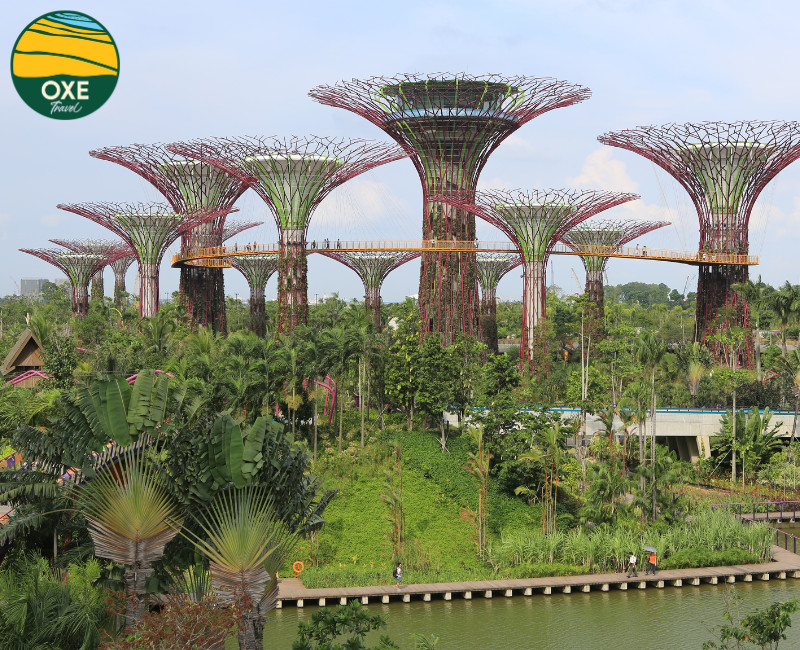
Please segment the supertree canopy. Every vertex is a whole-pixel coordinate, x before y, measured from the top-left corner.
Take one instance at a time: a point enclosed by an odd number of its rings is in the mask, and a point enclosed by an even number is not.
[[[726,253],[747,254],[749,250],[749,220],[754,205],[761,191],[776,174],[800,156],[800,122],[740,121],[736,122],[712,122],[649,126],[607,133],[598,138],[601,143],[630,150],[647,158],[667,171],[687,190],[695,206],[700,224],[699,250],[704,253]],[[700,265],[698,276],[696,323],[699,337],[703,341],[721,327],[736,325],[748,330],[748,314],[746,306],[731,286],[748,279],[748,266],[730,264]],[[716,353],[721,354],[724,350],[715,343]],[[748,348],[745,362],[753,359]]]
[[[159,290],[159,267],[165,251],[179,236],[208,220],[214,220],[221,216],[216,212],[204,212],[181,214],[171,210],[169,205],[157,203],[122,204],[118,203],[84,203],[82,204],[58,204],[59,208],[85,217],[107,228],[116,234],[136,252],[139,261],[140,281],[140,317],[150,317],[155,315],[159,308],[158,296]]]
[[[131,265],[137,258],[135,251],[130,250],[130,252],[122,256],[109,264],[113,271],[115,279],[114,298],[114,303],[117,308],[121,308],[123,300],[123,295],[126,291],[126,284],[125,277],[128,270]]]
[[[584,101],[591,94],[588,88],[551,78],[484,76],[445,73],[428,75],[409,74],[341,82],[333,86],[319,86],[310,92],[311,97],[323,104],[347,109],[367,119],[395,139],[411,157],[423,185],[423,219],[422,236],[425,241],[442,240],[471,241],[475,239],[475,217],[450,205],[431,200],[434,195],[458,196],[472,203],[478,178],[489,156],[502,141],[522,125],[545,112]],[[474,251],[452,252],[431,250],[422,253],[419,296],[422,335],[429,332],[440,333],[444,344],[449,344],[460,331],[476,336],[478,331],[476,262]]]
[[[104,292],[103,270],[105,266],[113,264],[117,259],[126,257],[134,252],[124,241],[94,240],[70,240],[53,238],[48,241],[77,253],[85,253],[98,254],[104,256],[104,263],[94,274],[91,279],[91,299],[103,298]]]
[[[242,255],[230,258],[232,266],[241,272],[247,280],[250,291],[249,303],[251,324],[250,329],[260,337],[266,336],[267,331],[265,309],[265,287],[269,279],[277,269],[278,263],[277,256],[273,254],[252,254],[248,255]]]
[[[361,140],[334,139],[311,136],[281,139],[273,137],[249,137],[201,140],[169,145],[177,154],[201,160],[234,176],[257,193],[266,203],[272,212],[279,230],[280,246],[278,261],[278,332],[291,332],[294,326],[307,321],[307,281],[306,232],[314,210],[332,190],[346,181],[379,165],[399,159],[406,156],[400,148],[383,143]]]
[[[247,230],[261,225],[265,222],[256,221],[232,220],[228,219],[222,229],[221,240],[223,243],[235,236]]]
[[[591,338],[592,345],[604,337],[604,294],[603,277],[609,258],[600,254],[609,252],[624,245],[645,234],[668,225],[667,221],[647,221],[612,219],[605,219],[588,224],[582,224],[571,229],[562,234],[561,241],[579,254],[584,265],[586,276],[585,293],[587,300],[585,317],[588,324],[588,334]]]
[[[164,196],[176,213],[184,215],[215,212],[218,216],[182,233],[181,250],[222,245],[225,217],[238,199],[247,188],[239,179],[197,159],[188,160],[172,151],[165,144],[134,145],[107,147],[91,151],[90,156],[120,164],[146,179]],[[193,321],[198,324],[211,326],[214,331],[226,331],[224,283],[223,269],[188,265],[181,268],[180,289],[181,301]]]
[[[482,339],[492,353],[499,353],[496,317],[496,288],[503,276],[514,268],[523,263],[523,258],[519,253],[477,252],[476,261],[477,276],[481,291],[480,308],[480,326]]]
[[[546,316],[546,264],[553,246],[564,232],[599,212],[640,197],[635,194],[594,190],[539,190],[521,191],[487,190],[476,192],[474,205],[463,199],[444,197],[440,199],[465,210],[470,211],[503,231],[518,248],[523,258],[523,271],[524,283],[522,341],[520,348],[520,358],[534,366],[536,362],[536,327]]]
[[[78,253],[67,250],[53,249],[19,249],[23,252],[33,255],[50,263],[62,270],[69,279],[72,287],[72,309],[75,316],[81,319],[85,317],[88,312],[89,300],[89,293],[88,288],[90,280],[94,273],[105,264],[105,258],[102,254],[90,253]]]
[[[359,252],[341,252],[324,250],[323,254],[343,264],[355,272],[362,281],[365,293],[365,309],[377,332],[382,331],[381,310],[381,287],[388,274],[400,266],[418,257],[420,253],[411,251]]]

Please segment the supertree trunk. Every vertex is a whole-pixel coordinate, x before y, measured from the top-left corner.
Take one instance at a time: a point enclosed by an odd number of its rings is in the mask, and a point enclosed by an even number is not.
[[[523,317],[522,339],[520,347],[520,361],[533,369],[545,361],[544,356],[546,352],[546,342],[539,332],[540,324],[546,317],[546,261],[532,261],[523,263],[523,276],[524,280],[523,297]]]
[[[159,280],[158,267],[155,263],[149,262],[142,262],[140,265],[140,313],[142,318],[150,318],[157,314],[159,307]]]
[[[265,286],[251,286],[249,303],[250,305],[250,330],[262,338],[265,338],[267,330],[266,325],[265,300]]]
[[[99,269],[92,277],[91,284],[91,301],[98,299],[102,300],[104,297],[104,286],[103,269]]]
[[[278,264],[278,333],[291,333],[296,325],[307,323],[308,306],[307,292],[307,257],[305,251],[305,229],[286,229],[281,232],[280,249]]]
[[[596,344],[602,340],[605,336],[604,303],[604,288],[602,274],[602,269],[587,269],[586,274],[586,279],[585,292],[587,299],[585,318],[586,318],[586,330],[591,342],[592,356],[597,357],[599,354]]]
[[[196,266],[181,267],[180,279],[180,302],[189,314],[189,322],[195,325],[210,327],[214,333],[227,334],[227,329],[224,290],[223,268],[207,268]]]
[[[89,305],[89,291],[87,285],[75,285],[73,291],[73,309],[75,317],[81,320],[85,318],[88,313]]]
[[[482,340],[490,352],[495,354],[499,353],[496,314],[496,291],[494,288],[488,289],[484,288],[480,303],[480,328]]]
[[[365,310],[367,315],[372,321],[376,332],[382,332],[381,309],[381,303],[380,286],[377,287],[365,287]]]

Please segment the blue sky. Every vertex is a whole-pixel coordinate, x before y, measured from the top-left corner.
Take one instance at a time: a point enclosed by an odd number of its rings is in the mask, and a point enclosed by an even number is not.
[[[474,2],[228,2],[221,13],[219,3],[145,0],[113,3],[89,0],[65,7],[91,15],[109,29],[120,50],[121,70],[117,89],[104,107],[83,120],[54,121],[33,112],[18,97],[7,72],[0,82],[0,137],[4,154],[0,159],[0,296],[12,293],[21,277],[58,277],[57,269],[16,249],[45,246],[50,237],[111,237],[102,227],[54,207],[60,202],[160,200],[150,185],[125,168],[87,156],[94,147],[240,134],[352,136],[388,140],[379,129],[348,111],[321,106],[306,96],[311,87],[344,79],[407,72],[458,71],[556,77],[590,87],[594,96],[584,103],[547,113],[519,129],[491,157],[480,179],[485,186],[513,188],[589,187],[639,192],[643,200],[609,211],[608,216],[669,219],[674,225],[639,240],[652,248],[697,249],[697,220],[685,192],[644,158],[596,142],[602,132],[641,125],[685,121],[800,118],[800,93],[793,74],[800,48],[795,32],[800,10],[795,2],[574,0],[529,2],[505,0]],[[309,238],[415,239],[420,237],[422,208],[420,183],[410,161],[398,161],[352,181],[326,199],[311,224]],[[793,164],[768,186],[753,214],[750,251],[762,260],[751,272],[774,284],[800,280],[794,261],[800,237],[800,163]],[[610,260],[607,273],[610,284],[634,281],[663,282],[681,290],[695,268],[665,263]],[[344,298],[362,297],[363,289],[355,274],[334,262],[313,255],[309,263],[309,294],[321,296],[336,291]],[[0,34],[8,56],[18,35],[33,19],[56,8],[50,0],[6,4]],[[274,241],[275,224],[260,200],[250,191],[239,200],[240,216],[267,221],[240,236],[239,241]],[[391,302],[417,292],[419,264],[412,262],[389,276],[382,295]],[[583,269],[577,257],[554,257],[548,277],[567,292],[578,291],[571,268],[583,283]],[[498,296],[517,300],[522,292],[518,273],[513,272],[499,285]],[[226,271],[226,291],[247,296],[247,285],[237,270]],[[161,275],[162,294],[177,290],[178,274],[165,263]],[[480,225],[481,239],[501,239],[499,232]],[[275,297],[275,277],[267,286],[267,298]],[[106,292],[113,290],[111,270],[106,271]],[[136,268],[127,276],[130,289]]]

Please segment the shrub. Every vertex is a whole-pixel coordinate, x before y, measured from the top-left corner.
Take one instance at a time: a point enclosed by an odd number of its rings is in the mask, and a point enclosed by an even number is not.
[[[700,567],[723,566],[757,563],[761,560],[758,556],[743,549],[735,548],[719,551],[715,551],[704,548],[686,548],[661,561],[659,568],[663,570]]]

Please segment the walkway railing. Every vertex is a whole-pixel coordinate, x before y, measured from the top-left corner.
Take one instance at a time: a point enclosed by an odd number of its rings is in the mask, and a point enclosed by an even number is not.
[[[777,521],[782,523],[785,517],[793,522],[797,520],[797,513],[800,508],[800,501],[766,501],[762,502],[738,503],[727,503],[711,504],[712,509],[723,508],[746,523],[752,523],[758,521],[763,521],[769,524],[772,520],[772,514],[777,515]],[[770,525],[769,527],[775,534],[775,545],[797,554],[799,537]]]
[[[309,254],[328,251],[351,252],[372,252],[376,253],[393,251],[450,252],[518,252],[517,247],[509,241],[501,242],[480,241],[414,240],[391,240],[373,241],[359,240],[326,240],[305,242],[305,252]],[[551,250],[551,254],[625,258],[675,262],[695,265],[708,264],[758,265],[758,257],[745,254],[680,251],[642,247],[607,246],[601,245],[580,245],[573,248],[559,243]],[[277,242],[262,244],[257,243],[197,248],[174,255],[172,259],[172,267],[187,265],[210,267],[230,267],[231,263],[229,258],[252,255],[277,254],[281,245]]]

